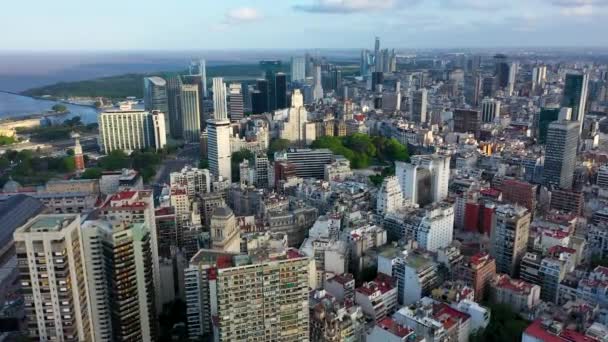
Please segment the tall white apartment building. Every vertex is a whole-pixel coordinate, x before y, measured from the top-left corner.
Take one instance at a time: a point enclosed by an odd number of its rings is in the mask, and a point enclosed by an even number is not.
[[[86,264],[87,277],[91,303],[94,335],[96,341],[156,341],[156,318],[157,306],[153,272],[152,237],[149,226],[143,223],[130,223],[115,221],[97,220],[99,221],[85,221],[82,228],[83,251]]]
[[[231,129],[230,121],[226,120],[207,120],[207,134],[208,132],[207,147],[209,169],[215,180],[221,177],[231,183],[231,149],[230,145]]]
[[[398,181],[397,177],[392,176],[385,178],[379,191],[377,197],[376,210],[378,214],[383,215],[390,213],[395,212],[404,206],[405,202],[403,196],[401,187]]]
[[[24,307],[27,326],[25,332],[31,340],[44,341],[93,341],[92,330],[94,326],[91,320],[91,310],[88,298],[87,277],[85,269],[79,215],[38,215],[14,232],[14,238],[20,276],[21,287],[24,298]]]
[[[121,150],[129,153],[133,151],[147,148],[160,149],[166,146],[166,134],[164,113],[156,111],[151,112],[140,110],[110,110],[101,113],[98,118],[99,124],[99,143],[100,149],[103,153],[108,154],[112,151],[117,150]]]
[[[438,249],[446,247],[451,244],[453,239],[454,217],[454,208],[452,204],[442,203],[439,205],[434,206],[427,211],[416,230],[416,240],[422,248],[432,252],[437,252]]]
[[[300,145],[309,145],[315,140],[316,136],[307,130],[308,117],[308,113],[304,105],[303,95],[299,89],[295,89],[292,95],[292,105],[287,112],[287,120],[283,122],[279,133],[281,138]]]
[[[413,156],[410,163],[400,162],[396,162],[396,176],[401,186],[404,197],[413,203],[422,206],[432,203],[441,201],[447,198],[450,173],[450,156],[436,155],[425,155]]]
[[[495,122],[496,118],[500,116],[501,101],[490,98],[483,98],[481,105],[481,114],[483,123],[490,123]]]

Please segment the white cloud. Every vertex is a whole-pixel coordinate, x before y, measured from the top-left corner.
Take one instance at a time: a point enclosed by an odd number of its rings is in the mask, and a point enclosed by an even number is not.
[[[231,10],[227,12],[226,16],[226,20],[230,22],[248,22],[257,21],[263,18],[262,14],[258,10],[254,8],[248,7],[240,7]]]
[[[303,5],[297,5],[293,8],[299,11],[315,13],[335,13],[339,14],[369,11],[386,10],[395,8],[401,5],[412,5],[417,4],[420,0],[316,0],[313,4]]]
[[[440,4],[444,7],[452,9],[478,10],[488,11],[491,10],[495,10],[503,8],[507,5],[504,1],[492,0],[440,0]]]

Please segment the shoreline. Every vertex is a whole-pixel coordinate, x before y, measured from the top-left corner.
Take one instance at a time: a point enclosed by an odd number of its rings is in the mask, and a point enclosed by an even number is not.
[[[60,99],[56,99],[43,97],[26,95],[19,93],[8,91],[0,90],[0,93],[23,97],[38,100],[44,101],[61,103],[70,105],[96,109],[98,109],[96,106],[77,103],[75,103],[68,101]]]

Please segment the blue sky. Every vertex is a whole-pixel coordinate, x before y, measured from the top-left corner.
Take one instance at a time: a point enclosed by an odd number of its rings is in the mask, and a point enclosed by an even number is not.
[[[166,50],[243,49],[351,48],[372,47],[374,35],[380,36],[384,46],[400,48],[536,46],[608,46],[608,0],[172,0],[17,0],[4,3],[0,15],[0,50]]]

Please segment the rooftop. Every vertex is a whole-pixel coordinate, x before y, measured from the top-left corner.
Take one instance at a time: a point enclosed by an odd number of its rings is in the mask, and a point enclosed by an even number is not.
[[[23,230],[25,232],[41,233],[42,232],[57,232],[66,227],[76,220],[78,216],[73,214],[69,215],[40,215],[32,220],[30,222]]]
[[[378,327],[387,331],[391,332],[392,334],[401,338],[405,337],[413,333],[413,330],[405,326],[403,326],[398,323],[391,318],[386,317],[377,323]]]

